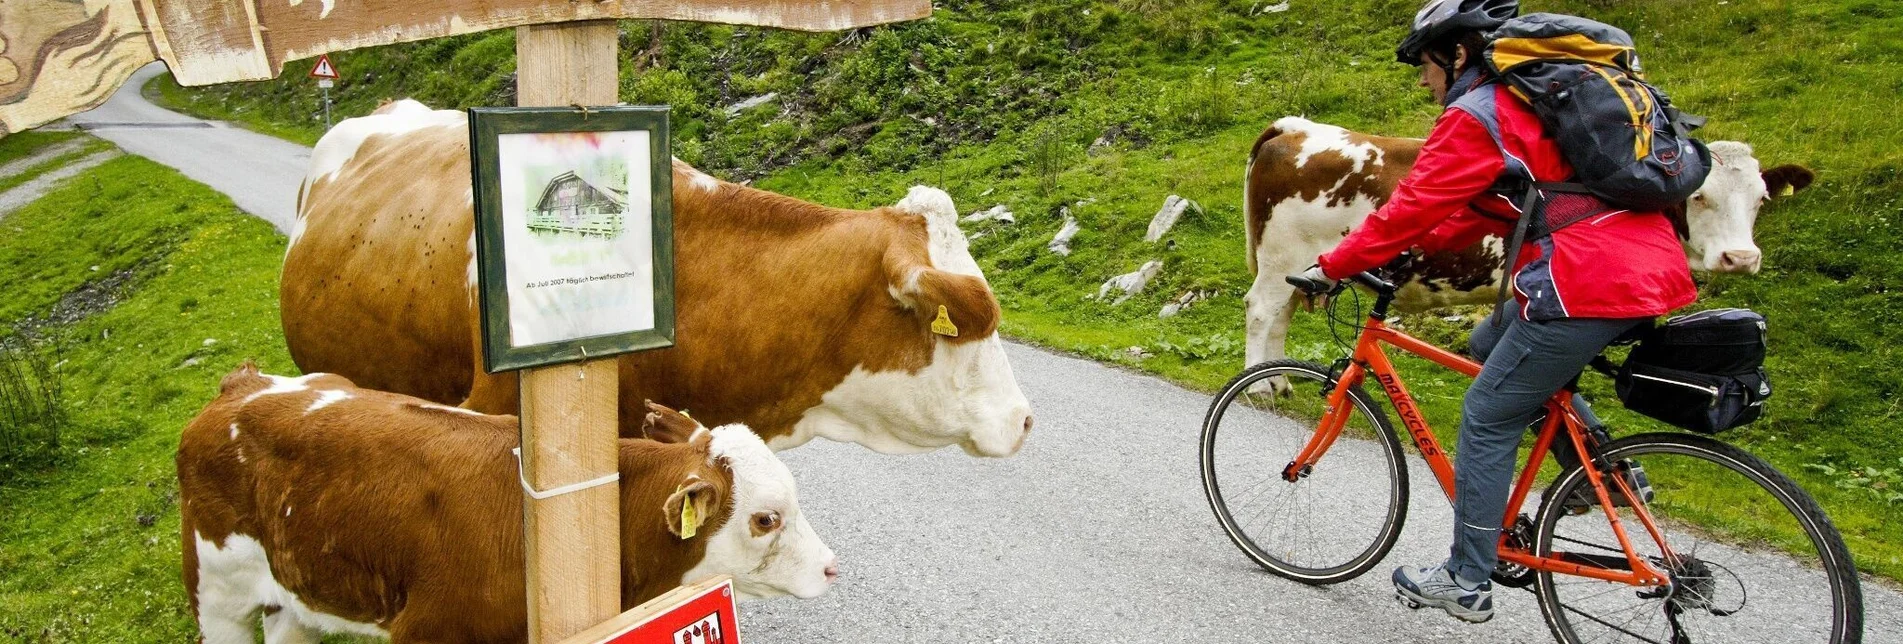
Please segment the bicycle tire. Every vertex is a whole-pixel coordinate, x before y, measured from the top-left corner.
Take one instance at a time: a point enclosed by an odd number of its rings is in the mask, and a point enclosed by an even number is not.
[[[1355,528],[1374,527],[1367,546],[1351,553],[1343,561],[1312,564],[1294,562],[1287,548],[1266,548],[1248,533],[1253,521],[1239,521],[1222,488],[1217,446],[1224,420],[1235,401],[1248,393],[1249,388],[1278,376],[1318,383],[1327,382],[1329,370],[1321,365],[1293,360],[1280,360],[1253,366],[1240,373],[1219,391],[1203,421],[1200,456],[1205,495],[1229,539],[1259,566],[1276,575],[1307,584],[1324,585],[1350,580],[1366,572],[1383,558],[1394,545],[1406,516],[1408,497],[1408,481],[1405,458],[1392,426],[1381,407],[1359,386],[1347,391],[1372,438],[1373,454],[1364,446],[1350,444],[1344,436],[1317,465],[1329,474],[1346,473],[1349,481],[1366,480],[1366,468],[1352,468],[1350,462],[1385,463],[1388,472],[1385,511],[1374,514],[1372,522]],[[1269,489],[1275,489],[1278,483],[1291,486],[1282,497],[1289,497],[1318,486],[1309,472],[1292,484],[1281,479],[1281,472],[1316,426],[1312,420],[1296,419],[1291,429],[1272,432],[1290,440],[1260,463]],[[1359,512],[1378,504],[1358,500],[1334,505]],[[1307,547],[1320,547],[1322,540],[1312,538],[1316,533],[1310,529]],[[1270,393],[1275,399],[1296,400],[1299,394]],[[1265,426],[1282,424],[1274,419],[1256,418]],[[1327,542],[1332,543],[1342,534],[1329,531]],[[1229,428],[1240,432],[1240,418]],[[1313,508],[1313,492],[1306,495]]]
[[[1614,641],[1672,641],[1674,634],[1684,634],[1692,641],[1825,641],[1835,644],[1856,644],[1861,641],[1863,614],[1860,584],[1853,563],[1837,529],[1810,495],[1765,461],[1737,447],[1707,437],[1677,433],[1649,433],[1618,439],[1601,448],[1603,462],[1616,463],[1630,458],[1644,469],[1652,491],[1646,507],[1682,562],[1670,567],[1656,554],[1657,543],[1626,507],[1618,512],[1635,549],[1672,574],[1674,582],[1667,593],[1540,570],[1536,594],[1546,622],[1557,641],[1569,643],[1609,641],[1580,632],[1603,632]],[[1589,543],[1593,530],[1611,534],[1605,513],[1595,502],[1588,513],[1573,515],[1563,501],[1577,489],[1592,493],[1582,468],[1574,467],[1559,475],[1537,514],[1536,554],[1551,556],[1555,540],[1612,550],[1608,555],[1623,560],[1615,542]],[[1812,604],[1762,592],[1772,582],[1828,590],[1831,607],[1827,617],[1801,614]],[[1706,508],[1722,507],[1733,513],[1744,507],[1761,515],[1725,528]],[[1741,499],[1743,487],[1710,484],[1729,471],[1769,499]],[[1736,543],[1754,539],[1785,540],[1780,548],[1754,551]],[[1622,611],[1600,607],[1626,602],[1627,595],[1638,600]],[[1750,536],[1779,534],[1773,518],[1790,517],[1780,536]],[[1559,536],[1562,521],[1578,531],[1576,536]],[[1581,590],[1578,597],[1567,602],[1557,579],[1565,580],[1566,594]],[[1748,569],[1761,566],[1769,574],[1749,575]],[[1792,527],[1802,531],[1802,541],[1789,537]],[[1803,567],[1791,566],[1794,553]],[[1720,533],[1708,541],[1703,532]]]

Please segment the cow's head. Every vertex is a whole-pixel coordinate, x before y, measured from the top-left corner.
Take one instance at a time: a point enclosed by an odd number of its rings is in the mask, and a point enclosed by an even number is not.
[[[732,575],[739,599],[751,599],[789,595],[807,599],[823,594],[838,577],[837,558],[814,531],[800,509],[792,475],[771,449],[750,428],[736,423],[709,430],[671,409],[650,403],[644,431],[654,441],[686,445],[691,456],[685,468],[662,467],[657,469],[676,470],[655,481],[651,472],[623,485],[672,485],[661,508],[668,538],[678,545],[690,545],[702,552],[697,564],[671,583],[688,583],[716,575]],[[631,521],[652,521],[651,509],[636,507]],[[627,553],[652,558],[655,553]]]
[[[1812,171],[1801,166],[1787,164],[1763,171],[1749,144],[1720,140],[1709,145],[1712,155],[1712,169],[1703,186],[1687,200],[1681,234],[1693,269],[1702,271],[1756,273],[1760,269],[1762,255],[1753,238],[1755,222],[1761,207],[1769,201],[1808,187],[1814,179]]]
[[[1032,425],[1031,408],[1017,383],[997,331],[1001,309],[958,228],[956,208],[948,194],[935,188],[915,187],[897,205],[878,211],[898,222],[898,232],[886,250],[876,292],[867,292],[869,327],[879,329],[881,356],[854,369],[841,383],[824,394],[821,405],[807,411],[800,422],[814,433],[835,440],[859,443],[882,453],[916,453],[956,444],[973,455],[1001,457],[1017,453]]]

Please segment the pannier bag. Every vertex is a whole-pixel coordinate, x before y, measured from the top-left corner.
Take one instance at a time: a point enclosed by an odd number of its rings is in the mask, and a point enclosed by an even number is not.
[[[1647,82],[1629,34],[1613,26],[1573,16],[1537,12],[1510,20],[1490,34],[1491,42],[1483,57],[1488,65],[1519,97],[1528,102],[1577,174],[1574,181],[1613,204],[1644,210],[1662,209],[1683,201],[1701,187],[1712,163],[1707,148],[1686,133],[1704,123],[1702,119],[1680,113],[1662,91]]]
[[[1695,432],[1714,433],[1756,421],[1761,415],[1764,402],[1772,392],[1763,364],[1766,353],[1766,322],[1760,314],[1746,309],[1727,308],[1703,311],[1675,317],[1645,334],[1616,373],[1616,393],[1628,409]]]

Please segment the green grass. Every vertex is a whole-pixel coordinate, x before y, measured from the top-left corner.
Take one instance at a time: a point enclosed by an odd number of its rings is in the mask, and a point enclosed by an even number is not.
[[[49,131],[45,132],[29,131],[12,135],[0,140],[0,164],[4,164],[33,155],[48,147],[84,136],[76,132]],[[111,147],[109,143],[88,137],[85,144],[71,151],[46,159],[24,168],[18,173],[0,177],[0,193],[31,180],[49,171],[88,155]]]
[[[1267,123],[1286,113],[1388,135],[1421,135],[1438,112],[1389,53],[1417,1],[1295,2],[1287,12],[1251,15],[1265,1],[1043,0],[1031,3],[939,2],[931,20],[865,31],[855,37],[667,24],[659,40],[662,65],[649,67],[650,23],[625,24],[622,98],[675,105],[677,154],[718,174],[828,204],[858,206],[893,203],[913,182],[946,186],[966,211],[1007,203],[1019,224],[970,226],[974,250],[1009,314],[1003,328],[1014,337],[1159,374],[1198,389],[1212,389],[1242,367],[1242,295],[1249,283],[1240,226],[1241,175],[1248,145]],[[1892,116],[1903,80],[1903,11],[1883,0],[1734,0],[1728,3],[1559,0],[1527,3],[1527,11],[1579,12],[1632,31],[1653,77],[1688,111],[1712,117],[1704,138],[1747,140],[1768,165],[1801,162],[1819,171],[1816,187],[1765,209],[1756,236],[1767,254],[1764,274],[1707,278],[1700,306],[1750,306],[1771,319],[1774,396],[1764,421],[1724,436],[1770,460],[1816,495],[1843,531],[1862,570],[1903,579],[1903,502],[1897,499],[1903,433],[1898,432],[1903,332],[1887,318],[1903,305],[1903,152],[1903,121]],[[436,106],[499,105],[511,101],[512,34],[496,32],[338,55],[346,77],[337,91],[339,114],[363,113],[385,97],[415,96]],[[167,94],[189,108],[314,138],[315,89],[300,77],[266,83]],[[1433,424],[1451,432],[1464,380],[1405,360],[1401,363]],[[1148,293],[1117,306],[1088,299],[1100,282],[1154,258],[1166,265]],[[1170,193],[1197,200],[1205,211],[1186,216],[1164,246],[1142,243],[1141,229]],[[1304,315],[1292,331],[1292,354],[1314,360],[1336,355],[1320,316]],[[1083,225],[1067,258],[1043,250],[1066,204]],[[1407,327],[1452,347],[1465,344],[1461,326],[1421,315]],[[1172,319],[1156,318],[1161,304],[1192,288],[1221,294]],[[1661,427],[1605,403],[1601,409],[1623,434]],[[782,95],[775,105],[728,116],[721,107],[771,90]],[[1609,386],[1591,377],[1588,394],[1610,401]],[[1134,345],[1156,355],[1142,360],[1124,352]]]
[[[173,457],[180,428],[213,394],[219,377],[247,357],[257,357],[268,370],[292,371],[277,324],[276,277],[284,241],[268,224],[243,214],[222,195],[142,158],[123,157],[86,172],[44,198],[0,220],[0,284],[0,321],[43,312],[83,282],[122,271],[135,272],[134,286],[116,306],[72,325],[62,367],[70,416],[61,453],[51,466],[0,482],[0,486],[0,640],[33,642],[188,641],[195,637],[179,578],[179,525]]]

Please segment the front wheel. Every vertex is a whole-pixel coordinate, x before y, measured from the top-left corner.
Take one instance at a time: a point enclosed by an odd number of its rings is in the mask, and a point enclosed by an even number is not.
[[[1853,644],[1862,641],[1861,585],[1840,535],[1813,499],[1790,479],[1759,458],[1718,440],[1688,434],[1658,433],[1625,437],[1603,447],[1603,463],[1636,462],[1650,483],[1651,499],[1643,503],[1675,557],[1667,558],[1621,493],[1611,492],[1619,521],[1638,554],[1672,578],[1668,587],[1648,588],[1542,571],[1537,575],[1539,603],[1548,625],[1560,642],[1768,642]],[[1595,501],[1584,511],[1575,493],[1595,497],[1582,469],[1575,467],[1558,476],[1539,512],[1536,552],[1543,557],[1562,552],[1612,568],[1624,568],[1624,557],[1605,514]]]
[[[1347,392],[1353,408],[1338,440],[1308,469],[1289,482],[1283,472],[1316,432],[1327,404],[1328,368],[1315,364],[1284,359],[1251,367],[1229,382],[1214,399],[1204,421],[1201,443],[1201,469],[1206,495],[1225,532],[1248,557],[1272,573],[1308,584],[1331,584],[1358,577],[1377,563],[1395,543],[1406,513],[1408,482],[1399,442],[1383,412],[1365,392],[1356,387]]]

